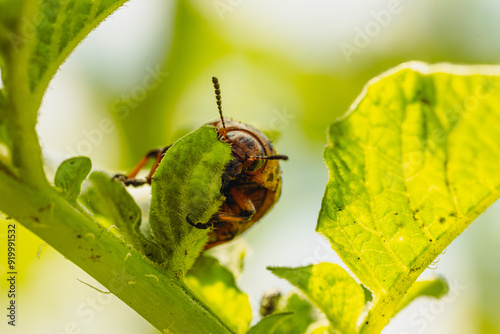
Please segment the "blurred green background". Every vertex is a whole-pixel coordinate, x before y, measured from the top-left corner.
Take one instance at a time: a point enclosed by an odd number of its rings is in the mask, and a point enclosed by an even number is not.
[[[52,82],[43,101],[38,129],[50,175],[64,158],[78,154],[90,156],[96,169],[112,173],[128,171],[149,148],[170,144],[184,134],[218,117],[210,76],[217,76],[221,82],[223,111],[226,117],[249,123],[274,135],[279,153],[290,155],[290,161],[283,163],[283,191],[281,200],[271,213],[236,242],[248,246],[244,270],[238,277],[239,286],[249,294],[255,315],[261,294],[269,287],[277,287],[286,292],[291,287],[265,270],[268,265],[296,266],[325,261],[341,262],[314,230],[328,173],[322,158],[326,127],[347,110],[369,79],[402,62],[413,60],[470,64],[497,64],[500,59],[500,1],[396,1],[290,1],[235,0],[187,1],[131,0],[89,35],[64,64]],[[19,328],[6,328],[8,333],[155,333],[154,329],[114,296],[100,294],[76,279],[98,286],[89,276],[24,229],[19,228]],[[500,267],[498,263],[500,249],[499,206],[494,205],[448,248],[423,276],[442,273],[449,281],[453,290],[441,301],[418,300],[393,320],[383,333],[500,333]],[[147,197],[148,188],[135,191],[137,196]],[[1,240],[5,240],[6,231],[0,231]],[[2,258],[0,265],[2,271],[6,262]]]

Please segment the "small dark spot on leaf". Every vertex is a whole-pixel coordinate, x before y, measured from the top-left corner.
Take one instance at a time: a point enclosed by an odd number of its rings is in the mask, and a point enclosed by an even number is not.
[[[366,321],[365,324],[368,325],[369,323],[369,321]]]
[[[440,217],[439,220],[440,223],[443,223],[447,220],[443,217]]]
[[[34,216],[30,217],[33,218],[31,219],[37,223],[41,222],[40,221],[38,217]]]
[[[39,211],[40,213],[50,208],[50,204],[45,207],[42,207],[38,209],[38,213]]]
[[[395,215],[398,215],[398,212],[396,212]]]
[[[129,220],[133,220],[133,216],[129,216]]]
[[[94,254],[90,256],[90,259],[95,262],[98,261],[101,256],[102,255],[98,255]]]
[[[79,239],[81,238],[81,235],[79,235],[75,236]]]
[[[456,212],[452,212],[448,214],[450,215],[448,216],[453,217],[457,217],[457,213]]]
[[[71,162],[70,160],[70,165],[72,165],[76,162],[73,160]]]
[[[356,258],[359,260],[360,260],[360,257]]]
[[[416,208],[415,213],[418,213],[419,211],[419,209],[417,209]]]
[[[337,211],[342,211],[342,208],[338,208]]]
[[[433,240],[431,239],[428,240],[431,242],[433,242]]]

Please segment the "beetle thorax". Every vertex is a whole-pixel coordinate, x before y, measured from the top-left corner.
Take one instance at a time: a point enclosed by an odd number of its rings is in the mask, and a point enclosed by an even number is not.
[[[227,131],[227,136],[232,148],[232,154],[242,165],[243,172],[247,170],[254,172],[261,168],[265,165],[266,160],[256,160],[255,157],[262,157],[267,155],[265,149],[258,139],[249,132],[240,130]]]

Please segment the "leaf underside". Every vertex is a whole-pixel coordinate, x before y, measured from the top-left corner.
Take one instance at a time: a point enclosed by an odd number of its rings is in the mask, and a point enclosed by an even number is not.
[[[330,171],[330,177],[327,185],[316,230],[327,238],[333,247],[361,282],[375,294],[372,315],[384,316],[386,322],[394,313],[398,303],[422,271],[481,213],[499,197],[500,177],[498,170],[500,163],[500,70],[494,67],[465,67],[446,65],[430,65],[409,62],[373,80],[347,115],[330,127],[324,157]]]

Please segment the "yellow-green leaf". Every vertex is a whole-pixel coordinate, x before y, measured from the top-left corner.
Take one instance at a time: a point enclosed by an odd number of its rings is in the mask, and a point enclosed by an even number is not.
[[[439,298],[447,294],[449,289],[448,284],[444,278],[438,277],[431,278],[415,282],[409,289],[404,297],[398,305],[395,313],[397,313],[415,299],[422,296],[430,297],[435,298]]]
[[[275,334],[285,334],[294,333],[301,334],[306,333],[307,328],[314,320],[312,311],[313,307],[311,303],[308,300],[301,297],[296,293],[294,293],[287,297],[286,304],[282,308],[278,308],[277,313],[293,313],[293,315],[285,319],[281,322],[279,327],[275,329]]]
[[[474,67],[409,63],[390,71],[371,81],[347,115],[333,124],[328,131],[328,142],[324,155],[330,174],[316,230],[327,237],[338,254],[354,273],[374,294],[373,307],[364,324],[363,333],[378,333],[397,309],[397,305],[423,270],[482,212],[499,197],[500,193],[500,93],[500,68],[488,66]]]
[[[342,268],[336,264],[328,263],[321,263],[319,264],[296,268],[268,268],[276,275],[286,279],[305,293],[309,298],[320,310],[324,312],[333,328],[345,334],[352,333],[356,333],[356,329],[357,321],[364,308],[365,302],[365,295],[360,285]]]
[[[262,319],[255,325],[251,327],[247,334],[275,334],[280,327],[283,322],[287,320],[291,316],[293,316],[293,313],[278,313],[265,317]]]
[[[219,263],[215,258],[205,255],[201,255],[196,261],[191,269],[185,278],[186,283],[191,290],[203,301],[227,324],[238,333],[245,333],[249,327],[252,316],[250,304],[248,296],[237,287],[233,274],[226,268]]]

